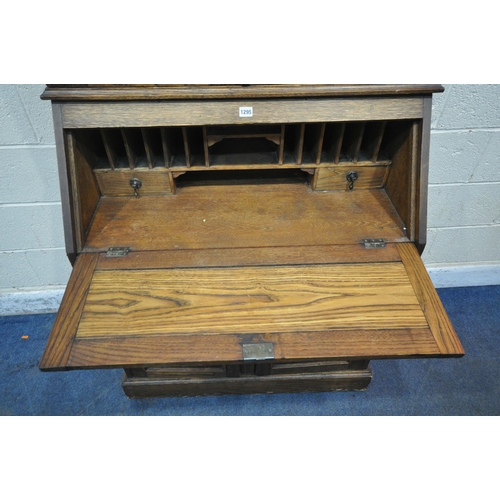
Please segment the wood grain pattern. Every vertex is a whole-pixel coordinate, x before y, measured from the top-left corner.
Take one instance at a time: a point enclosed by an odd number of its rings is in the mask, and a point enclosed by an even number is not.
[[[41,99],[66,100],[91,100],[188,99],[267,98],[285,95],[291,97],[313,97],[318,96],[339,97],[373,95],[381,96],[386,95],[402,95],[426,94],[445,91],[441,85],[416,84],[394,85],[376,85],[356,84],[352,85],[318,84],[309,85],[287,84],[278,85],[274,84],[260,85],[173,85],[153,84],[119,85],[95,84],[75,84],[71,85],[55,84],[48,84]]]
[[[393,97],[379,98],[365,98],[290,100],[223,101],[161,102],[151,102],[65,103],[62,108],[62,119],[64,128],[138,127],[197,126],[242,124],[239,114],[239,106],[248,106],[254,109],[252,118],[245,118],[245,124],[334,122],[374,120],[418,119],[423,117],[423,97],[409,97],[402,99]]]
[[[427,323],[416,299],[403,265],[399,263],[375,264],[222,268],[122,271],[96,271],[82,316],[77,337],[97,337],[182,334],[252,334],[266,332],[282,333],[300,331],[328,331],[340,329],[370,329],[427,328]]]
[[[349,183],[345,177],[354,167],[337,166],[339,167],[320,168],[317,173],[316,180],[315,189],[319,191],[349,191]],[[383,187],[387,172],[388,167],[361,167],[355,166],[354,170],[360,175],[354,186],[354,190],[363,189],[375,189]]]
[[[324,332],[313,332],[249,335],[151,335],[135,337],[95,338],[75,339],[68,364],[68,368],[111,368],[141,366],[159,366],[171,363],[190,364],[242,362],[242,344],[252,342],[274,342],[276,361],[296,361],[343,360],[353,358],[380,359],[424,357],[436,357],[440,354],[432,334],[428,329],[378,330],[343,330]]]
[[[57,369],[64,369],[68,360],[73,341],[75,337],[89,288],[98,258],[97,254],[86,254],[78,257],[76,262],[67,287],[57,316],[50,335],[41,361],[39,366],[40,370]]]
[[[141,180],[142,186],[139,190],[139,196],[162,196],[172,194],[170,179],[168,170],[158,168],[154,170],[135,169],[134,171],[126,170],[98,170],[94,171],[102,196],[119,197],[134,197],[134,191],[130,184],[131,178],[137,178]]]
[[[411,282],[414,288],[416,296],[419,301],[441,354],[451,356],[463,356],[465,352],[447,315],[436,291],[421,260],[416,247],[410,243],[406,244],[398,244],[397,246]]]
[[[104,251],[113,246],[128,246],[134,251],[155,250],[275,247],[344,244],[358,244],[363,238],[385,238],[389,242],[408,241],[402,230],[402,224],[384,190],[355,190],[347,195],[343,192],[313,192],[304,184],[271,184],[267,185],[219,186],[194,186],[178,189],[176,195],[170,197],[102,198],[86,243],[86,251]]]
[[[360,245],[349,245],[259,248],[182,250],[133,252],[124,257],[109,259],[104,253],[100,254],[97,268],[101,270],[138,269],[163,269],[186,268],[278,265],[357,263],[396,262],[402,260],[394,244],[389,244],[384,248],[369,250]]]

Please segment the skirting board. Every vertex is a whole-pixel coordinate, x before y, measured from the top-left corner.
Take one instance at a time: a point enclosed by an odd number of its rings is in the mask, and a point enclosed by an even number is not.
[[[57,312],[59,307],[66,287],[49,287],[42,289],[23,289],[15,292],[7,291],[0,291],[0,316],[31,314],[41,314]]]
[[[500,285],[500,264],[492,264],[486,265],[445,266],[435,267],[427,264],[426,268],[430,276],[433,283],[436,288],[445,288],[464,287],[483,286]]]
[[[0,290],[0,316],[30,314],[40,314],[57,312],[61,302],[65,287],[51,287],[42,289],[22,289],[15,292]],[[500,264],[485,265],[445,266],[426,266],[435,288],[469,287],[477,286],[500,285]]]

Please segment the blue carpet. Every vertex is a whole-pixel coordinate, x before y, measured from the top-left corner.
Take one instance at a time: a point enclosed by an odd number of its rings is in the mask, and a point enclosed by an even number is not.
[[[500,286],[482,287],[439,289],[439,294],[466,352],[466,357],[459,359],[432,359],[372,361],[374,379],[367,391],[359,393],[320,393],[128,400],[121,389],[122,370],[106,370],[41,373],[38,367],[55,315],[33,315],[0,317],[0,415],[232,415],[299,415],[303,416],[338,415],[500,415]]]

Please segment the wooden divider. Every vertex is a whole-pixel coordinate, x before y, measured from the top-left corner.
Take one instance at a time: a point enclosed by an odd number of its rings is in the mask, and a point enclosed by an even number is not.
[[[74,135],[76,141],[82,140],[89,154],[94,154],[93,148],[103,151],[93,168],[112,170],[146,168],[151,170],[156,168],[191,169],[225,169],[292,168],[302,165],[318,168],[361,163],[365,165],[382,166],[388,163],[380,157],[387,121],[361,122],[331,122],[286,124],[212,127],[152,127],[85,130],[77,130]],[[257,142],[245,149],[245,140],[265,139],[276,144],[277,148],[274,152],[263,142]],[[96,132],[100,140],[100,145],[90,139],[91,132]],[[228,144],[216,151],[211,149],[226,139]],[[241,141],[232,146],[230,140]]]

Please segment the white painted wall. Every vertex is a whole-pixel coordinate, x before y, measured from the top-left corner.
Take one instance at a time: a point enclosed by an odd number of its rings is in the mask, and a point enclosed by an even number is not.
[[[438,286],[500,283],[500,85],[445,85],[445,93],[434,96],[430,170],[428,244],[423,257],[431,275]],[[7,309],[25,311],[52,309],[56,307],[71,270],[65,254],[57,169],[50,102],[39,100],[45,85],[0,85],[0,314]],[[12,292],[32,292],[30,302],[24,305],[21,295],[11,296]]]

